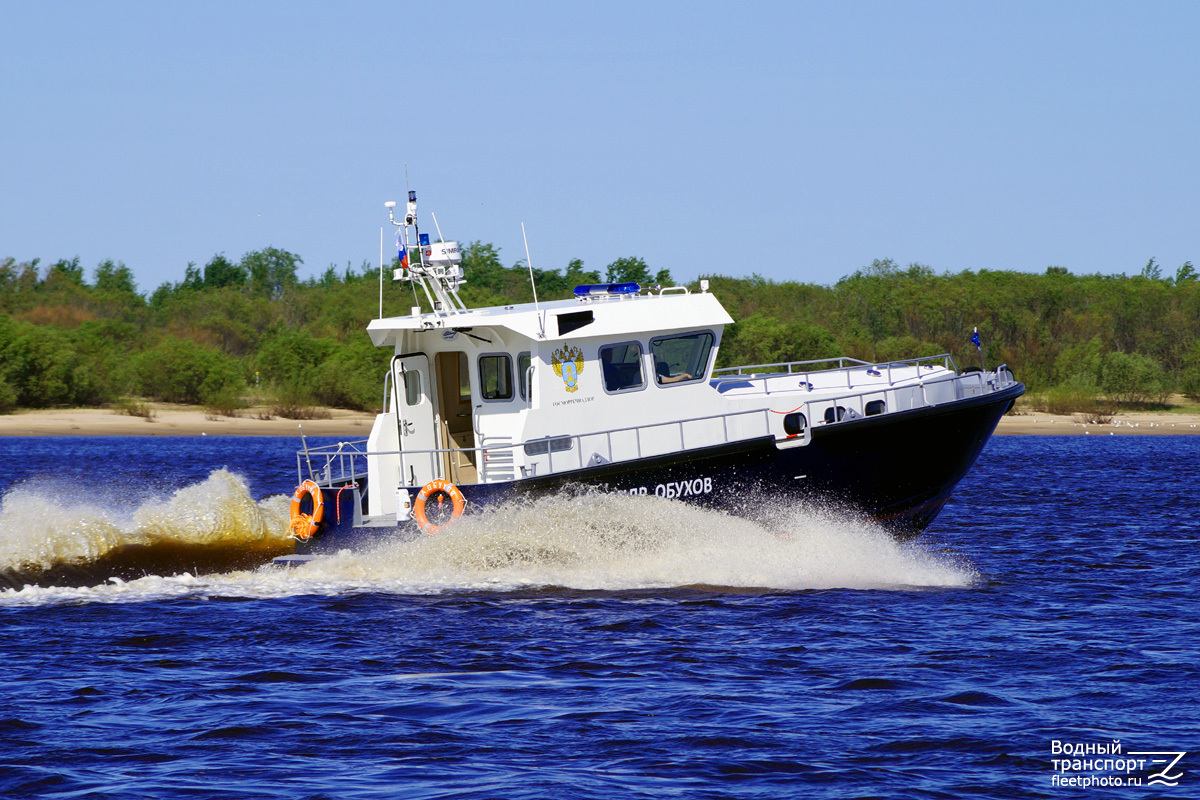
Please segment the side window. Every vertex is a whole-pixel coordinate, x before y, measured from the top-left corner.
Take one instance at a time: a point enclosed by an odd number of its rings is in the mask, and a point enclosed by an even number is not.
[[[479,362],[479,375],[482,398],[486,401],[512,400],[513,394],[511,359],[507,354],[480,355]]]
[[[643,389],[645,385],[642,363],[642,350],[639,343],[634,342],[601,347],[599,351],[605,392],[614,393]]]
[[[410,407],[417,405],[421,402],[422,395],[421,388],[421,374],[419,371],[406,369],[403,373],[403,377],[406,405]]]
[[[714,336],[708,331],[677,336],[657,338],[651,341],[652,352],[656,381],[660,385],[697,381],[705,379]]]
[[[518,381],[520,389],[520,396],[522,400],[527,401],[531,399],[532,395],[532,388],[530,384],[530,368],[532,364],[530,352],[521,352],[518,357]]]

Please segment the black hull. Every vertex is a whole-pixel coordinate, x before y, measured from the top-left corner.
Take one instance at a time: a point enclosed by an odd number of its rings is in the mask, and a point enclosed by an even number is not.
[[[787,446],[768,437],[670,455],[596,466],[570,472],[503,483],[460,486],[468,510],[520,498],[535,497],[580,488],[623,493],[655,494],[751,518],[768,518],[779,505],[802,500],[816,500],[879,520],[899,538],[915,537],[935,519],[956,486],[973,465],[1002,416],[1025,388],[1017,384],[993,394],[915,410],[861,418],[813,428],[808,445]],[[354,492],[325,489],[326,519],[317,538],[296,550],[316,552],[358,546],[400,534],[410,536],[418,532],[414,522],[392,527],[354,527]]]

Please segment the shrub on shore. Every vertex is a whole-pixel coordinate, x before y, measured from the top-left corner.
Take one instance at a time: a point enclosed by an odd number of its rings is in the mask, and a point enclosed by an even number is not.
[[[117,400],[110,405],[113,411],[119,414],[143,418],[149,421],[153,421],[156,415],[152,406],[147,402],[139,398],[124,397]]]

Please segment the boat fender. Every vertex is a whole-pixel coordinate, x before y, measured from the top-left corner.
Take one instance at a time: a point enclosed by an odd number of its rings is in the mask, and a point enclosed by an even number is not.
[[[309,541],[319,530],[323,521],[324,509],[324,502],[320,487],[312,480],[305,480],[294,492],[290,508],[290,514],[289,537],[302,541]],[[305,496],[311,496],[313,505],[312,514],[304,514],[300,511],[301,503]]]
[[[459,489],[451,482],[440,479],[435,479],[426,484],[417,495],[413,510],[413,515],[418,525],[424,533],[433,534],[450,525],[462,515],[465,509],[465,499]],[[440,525],[435,525],[429,522],[426,512],[426,503],[429,498],[440,491],[449,497],[453,504],[451,516],[446,522]],[[443,500],[439,497],[439,506]]]
[[[398,487],[396,491],[396,518],[397,524],[405,522],[412,518],[412,498],[408,491]]]

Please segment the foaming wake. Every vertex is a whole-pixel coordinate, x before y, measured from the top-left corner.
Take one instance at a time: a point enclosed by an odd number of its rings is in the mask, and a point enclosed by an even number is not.
[[[571,498],[549,498],[523,504],[510,504],[474,517],[464,517],[450,533],[384,546],[368,554],[342,553],[310,568],[314,574],[368,583],[389,582],[434,587],[445,580],[466,587],[556,586],[588,590],[623,590],[641,588],[692,586],[782,589],[869,588],[970,585],[975,573],[915,547],[903,546],[871,523],[815,507],[794,507],[766,525],[650,496],[589,495]]]
[[[151,578],[86,588],[0,593],[0,604],[85,601],[118,602],[190,596],[268,597],[379,592],[422,594],[455,591],[503,591],[540,587],[611,591],[679,587],[704,587],[727,590],[888,589],[972,586],[977,576],[970,567],[912,544],[901,545],[875,525],[817,508],[791,508],[766,525],[658,498],[598,494],[513,503],[464,518],[443,534],[387,543],[368,552],[339,552],[290,570],[271,566],[221,575]]]
[[[148,575],[218,572],[261,564],[271,556],[292,550],[287,536],[288,500],[279,496],[255,503],[242,479],[225,470],[217,470],[202,482],[179,490],[165,500],[152,500],[130,510],[80,498],[70,502],[62,498],[81,494],[48,490],[44,487],[13,489],[0,502],[0,586],[85,584],[100,583],[111,577],[126,580]]]

